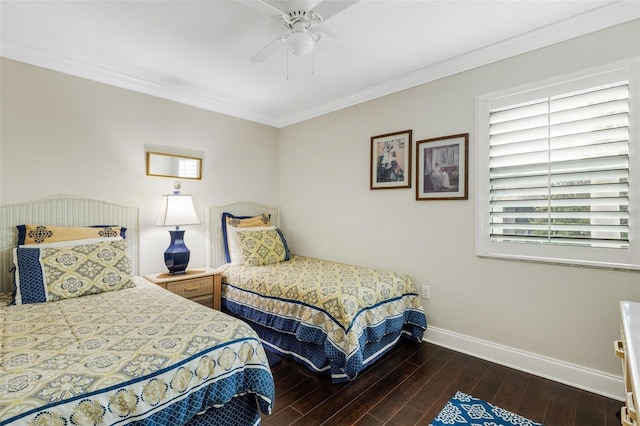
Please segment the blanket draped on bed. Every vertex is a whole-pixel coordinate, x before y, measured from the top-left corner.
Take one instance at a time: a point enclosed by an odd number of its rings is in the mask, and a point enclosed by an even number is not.
[[[53,302],[0,307],[0,424],[73,425],[124,424],[158,425],[182,425],[195,415],[211,407],[219,407],[241,395],[253,395],[253,411],[236,411],[231,414],[234,420],[247,424],[259,422],[258,405],[264,413],[270,413],[274,394],[273,380],[264,350],[255,332],[244,323],[218,311],[212,310],[172,294],[138,277],[133,288]]]
[[[403,335],[417,341],[421,340],[427,325],[420,299],[414,284],[408,276],[388,271],[332,262],[294,255],[291,260],[272,265],[246,266],[227,264],[221,268],[223,275],[223,308],[234,314],[250,321],[266,345],[285,355],[293,356],[316,371],[330,371],[334,382],[352,380],[360,370],[383,354]]]

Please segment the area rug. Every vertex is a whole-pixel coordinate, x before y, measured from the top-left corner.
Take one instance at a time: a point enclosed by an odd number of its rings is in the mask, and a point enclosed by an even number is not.
[[[458,425],[477,426],[542,426],[542,425],[514,413],[508,411],[482,400],[458,391],[447,403],[442,410],[430,424],[430,426]]]

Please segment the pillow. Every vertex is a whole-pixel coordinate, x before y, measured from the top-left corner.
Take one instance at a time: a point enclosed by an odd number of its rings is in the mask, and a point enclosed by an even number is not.
[[[94,244],[96,243],[112,241],[123,240],[119,235],[118,237],[91,238],[69,241],[63,241],[46,243],[34,244],[26,244],[18,247],[35,248],[39,248],[62,247],[72,245]]]
[[[13,249],[13,259],[15,267],[15,304],[30,304],[72,298],[109,291],[134,287],[131,265],[125,240],[120,239],[89,244],[82,244],[53,247],[22,246]]]
[[[28,224],[17,226],[18,234],[18,245],[30,245],[35,244],[79,240],[94,238],[121,237],[125,239],[126,227],[107,225],[102,225],[79,227],[61,227]]]
[[[232,226],[228,226],[227,230],[228,250],[229,255],[231,264],[238,265],[244,264],[244,257],[240,241],[237,233],[250,230],[255,231],[271,230],[275,230],[277,228],[274,226],[258,226],[250,228],[237,228]]]
[[[267,230],[238,230],[237,233],[241,247],[245,265],[254,266],[273,264],[289,260],[290,256],[287,243],[281,230],[275,228]]]
[[[246,218],[231,216],[233,215],[227,215],[226,219],[226,223],[229,225],[240,228],[262,226],[266,226],[270,225],[270,216],[266,214],[262,214],[257,216],[251,217],[244,217]]]
[[[222,219],[222,224],[223,244],[227,263],[242,263],[241,259],[237,253],[239,249],[234,251],[235,257],[232,257],[232,253],[230,251],[230,239],[235,239],[231,244],[234,248],[239,247],[239,243],[235,237],[235,235],[229,236],[230,233],[233,232],[233,228],[261,227],[271,225],[270,220],[270,216],[267,214],[263,214],[256,216],[235,216],[229,212],[224,212],[221,217]]]
[[[92,244],[100,242],[117,240],[121,240],[124,238],[119,236],[117,237],[91,238],[78,240],[68,241],[62,241],[46,243],[41,243],[37,244],[37,249],[38,248],[67,246],[71,244],[77,245],[84,244]],[[15,304],[16,290],[15,275],[14,273],[13,285],[13,289],[11,297],[11,304]],[[27,244],[25,245],[19,245],[19,247],[29,247],[31,248],[36,247],[36,245]],[[13,267],[10,271],[11,272],[15,271]],[[125,230],[127,228],[122,228]]]

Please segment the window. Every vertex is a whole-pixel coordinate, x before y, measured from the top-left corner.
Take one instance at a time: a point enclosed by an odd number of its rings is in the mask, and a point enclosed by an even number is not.
[[[528,88],[504,94],[479,97],[477,103],[479,146],[478,153],[477,215],[476,249],[477,255],[640,270],[640,226],[637,215],[640,189],[640,173],[637,123],[631,122],[638,117],[636,80],[637,64],[633,64],[610,71],[603,71],[587,76],[574,77],[535,88]]]

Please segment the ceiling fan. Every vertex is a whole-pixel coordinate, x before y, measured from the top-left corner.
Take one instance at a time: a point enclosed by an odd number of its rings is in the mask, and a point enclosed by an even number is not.
[[[274,1],[252,0],[241,0],[242,4],[263,14],[282,21],[287,31],[272,41],[250,58],[251,62],[261,63],[265,61],[280,49],[286,46],[289,52],[297,56],[304,56],[314,51],[315,45],[325,34],[317,30],[317,25],[325,21],[361,0],[288,0]],[[276,8],[273,4],[279,4],[281,8]]]

